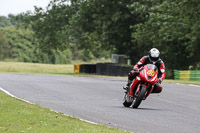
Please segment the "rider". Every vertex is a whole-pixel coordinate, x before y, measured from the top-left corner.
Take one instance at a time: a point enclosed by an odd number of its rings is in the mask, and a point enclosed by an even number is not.
[[[153,48],[149,51],[149,55],[142,57],[139,61],[133,68],[133,69],[128,75],[128,83],[123,88],[126,90],[128,90],[132,82],[139,73],[139,71],[140,67],[141,67],[147,64],[153,64],[157,66],[158,70],[158,78],[159,78],[158,82],[154,85],[154,89],[153,89],[152,93],[159,93],[163,90],[162,89],[161,83],[165,77],[165,67],[164,63],[160,58],[159,56],[160,54],[159,50],[155,48]]]

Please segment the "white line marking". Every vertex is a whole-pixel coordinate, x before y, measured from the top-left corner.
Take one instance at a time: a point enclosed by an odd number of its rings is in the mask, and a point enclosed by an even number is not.
[[[99,124],[91,121],[90,121],[78,118],[82,121],[83,121],[93,124],[97,125]]]
[[[196,85],[188,84],[189,86],[196,87],[200,87],[200,86]]]
[[[31,102],[24,99],[19,98],[15,96],[6,90],[1,87],[0,86],[0,90],[7,94],[8,95],[15,98],[26,102],[31,104],[35,104]]]
[[[6,90],[1,87],[0,86],[0,90],[7,94],[8,95],[12,97],[26,102],[30,104],[36,104],[34,103],[33,103],[24,99],[19,98],[15,96]],[[91,121],[90,121],[79,118],[78,117],[79,120],[87,122],[93,124],[97,125],[99,124]],[[64,115],[69,117],[76,118],[74,117],[63,113]],[[53,112],[60,113],[56,111],[55,111],[51,109],[49,109]]]

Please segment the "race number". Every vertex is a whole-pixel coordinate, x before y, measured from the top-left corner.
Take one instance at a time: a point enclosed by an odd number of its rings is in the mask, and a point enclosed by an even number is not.
[[[155,74],[155,71],[151,70],[150,70],[146,73],[152,76],[156,75]]]

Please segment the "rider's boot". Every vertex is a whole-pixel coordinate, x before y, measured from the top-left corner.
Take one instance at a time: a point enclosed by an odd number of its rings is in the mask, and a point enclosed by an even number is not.
[[[123,87],[124,90],[129,91],[130,86],[132,82],[138,74],[138,72],[133,70],[128,74],[128,80],[127,84]]]
[[[128,80],[127,84],[122,88],[127,91],[128,91],[132,82],[131,80]]]

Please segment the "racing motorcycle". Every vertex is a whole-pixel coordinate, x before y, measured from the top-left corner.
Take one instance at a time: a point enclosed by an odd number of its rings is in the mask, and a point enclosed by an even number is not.
[[[149,95],[152,91],[155,84],[157,83],[158,79],[158,69],[155,65],[151,64],[148,64],[143,67],[140,68],[139,73],[133,81],[128,89],[125,93],[124,99],[123,101],[123,105],[126,107],[130,107],[132,105],[133,108],[139,108],[137,107],[141,104],[142,100],[145,100]]]

